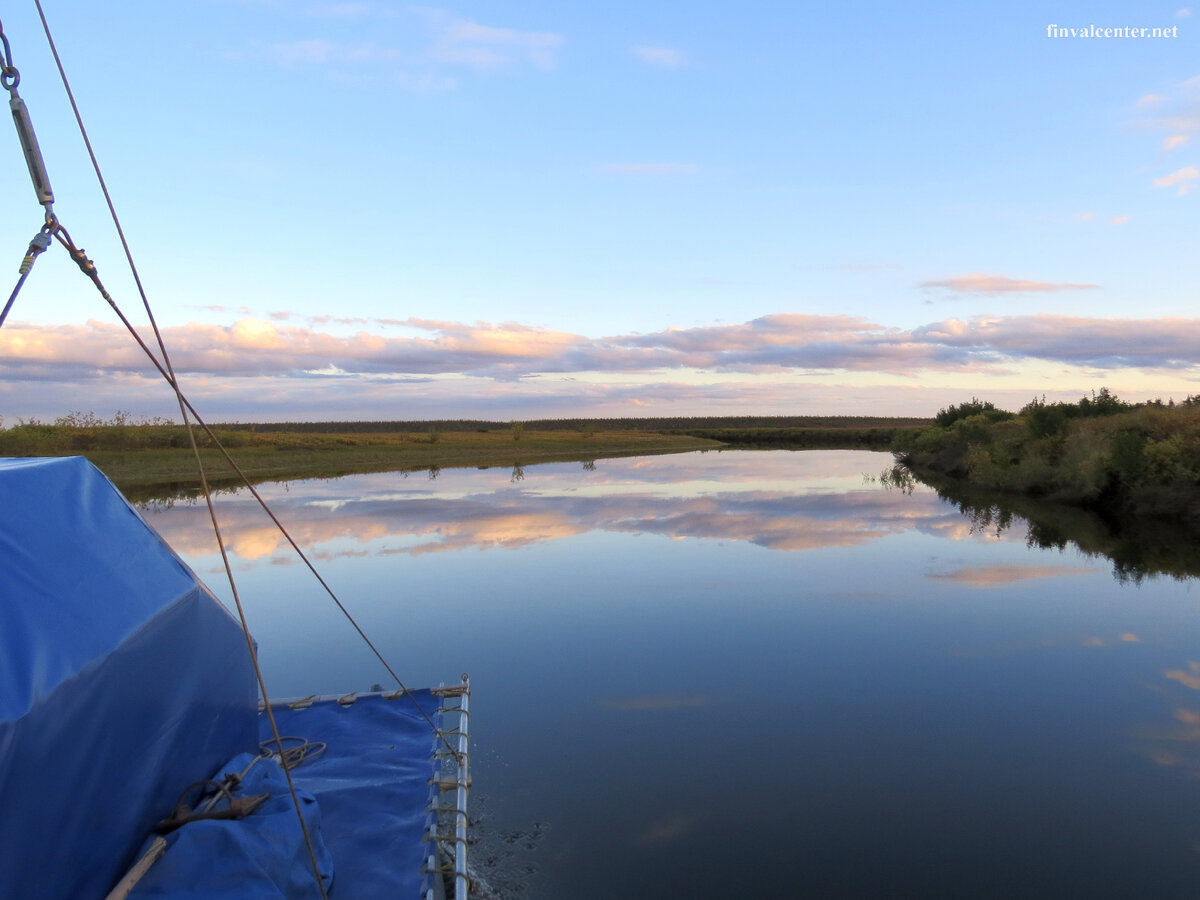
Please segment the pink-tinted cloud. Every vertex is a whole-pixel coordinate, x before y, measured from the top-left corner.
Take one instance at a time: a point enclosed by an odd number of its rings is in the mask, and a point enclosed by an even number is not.
[[[1200,690],[1200,662],[1194,661],[1189,661],[1187,670],[1180,669],[1168,670],[1164,672],[1164,676],[1168,679],[1176,681],[1186,687],[1193,690]]]
[[[780,313],[738,323],[597,338],[514,323],[464,323],[411,319],[400,323],[418,336],[390,336],[364,328],[350,335],[336,335],[313,328],[245,318],[227,327],[196,322],[163,331],[178,372],[215,377],[405,381],[450,375],[512,380],[538,375],[695,370],[712,372],[785,373],[871,372],[909,377],[922,372],[999,372],[1016,360],[1039,360],[1097,366],[1184,369],[1200,364],[1200,319],[1106,319],[1045,315],[949,319],[907,330],[888,327],[857,317]],[[10,379],[64,380],[94,377],[98,372],[146,373],[150,368],[121,326],[92,320],[82,325],[45,326],[11,321],[0,333],[0,374]]]
[[[1046,292],[1094,289],[1100,287],[1096,284],[1060,282],[1043,282],[985,273],[973,273],[966,275],[922,282],[920,286],[924,288],[937,288],[959,293],[1001,294],[1006,293]]]
[[[952,319],[915,329],[913,335],[918,339],[949,347],[972,348],[980,352],[999,354],[1014,358],[1040,359],[1083,364],[1153,368],[1186,368],[1200,363],[1200,355],[1193,343],[1200,339],[1200,319],[1165,318],[1149,320],[1084,318],[1045,314],[1036,316],[980,317],[968,320]]]
[[[1188,166],[1179,169],[1167,175],[1154,180],[1152,184],[1156,187],[1176,187],[1178,195],[1182,196],[1188,193],[1195,185],[1189,183],[1200,179],[1200,170],[1195,166]]]
[[[420,473],[402,481],[394,474],[360,477],[361,492],[353,499],[326,500],[320,482],[277,493],[270,500],[296,540],[317,555],[416,555],[470,549],[504,552],[596,531],[659,535],[676,540],[729,541],[751,543],[773,551],[790,553],[866,544],[892,534],[942,521],[949,513],[931,490],[907,496],[877,488],[840,494],[804,491],[810,477],[827,484],[828,473],[806,472],[804,465],[780,466],[765,473],[739,471],[729,484],[712,482],[711,460],[678,463],[684,471],[651,461],[605,461],[581,489],[577,473],[541,473],[536,492],[530,496],[499,473],[459,473],[450,495],[438,493],[437,484]],[[277,563],[292,556],[285,540],[247,496],[225,499],[220,505],[221,526],[228,549],[241,563]],[[174,509],[154,522],[171,545],[197,558],[217,553],[211,531],[199,526],[208,511],[198,506]],[[686,496],[664,496],[663,483],[674,479],[695,486],[697,478],[708,482],[707,488]],[[760,478],[771,483],[770,490],[759,487]],[[852,483],[862,481],[858,473],[849,477]]]
[[[1080,567],[1058,566],[989,566],[959,569],[951,572],[930,574],[930,578],[945,580],[980,588],[986,588],[1006,586],[1019,581],[1034,580],[1055,577],[1085,575],[1097,570]]]

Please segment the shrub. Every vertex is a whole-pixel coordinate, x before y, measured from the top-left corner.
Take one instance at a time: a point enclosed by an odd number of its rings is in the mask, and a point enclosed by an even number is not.
[[[980,415],[993,422],[1013,418],[1015,414],[997,408],[989,401],[983,401],[973,397],[970,401],[957,405],[952,405],[939,411],[935,417],[935,424],[941,427],[948,427],[958,420]]]

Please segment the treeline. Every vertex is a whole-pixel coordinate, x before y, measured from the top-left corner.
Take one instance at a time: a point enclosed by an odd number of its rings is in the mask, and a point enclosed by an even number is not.
[[[930,473],[963,480],[979,487],[1079,504],[1109,514],[1136,514],[1200,520],[1200,397],[1189,397],[1181,403],[1154,401],[1131,405],[1104,388],[1073,403],[1034,400],[1014,414],[977,399],[941,410],[931,427],[899,436],[893,446],[897,458],[917,474]]]
[[[781,449],[855,449],[888,450],[905,434],[919,429],[929,421],[920,419],[921,425],[881,425],[866,427],[847,424],[843,426],[767,427],[704,427],[680,429],[679,433],[705,438],[744,448]]]
[[[857,447],[886,450],[902,431],[926,425],[929,419],[886,417],[818,416],[788,416],[766,417],[739,416],[735,417],[681,417],[588,419],[578,418],[500,422],[483,420],[433,420],[225,423],[209,426],[226,448],[333,449],[348,446],[421,442],[432,443],[455,436],[510,435],[517,440],[531,440],[537,436],[572,435],[588,440],[597,434],[628,433],[703,438],[746,447],[836,448]],[[160,417],[139,418],[121,410],[108,419],[94,413],[73,411],[48,423],[30,420],[0,431],[0,456],[66,455],[78,453],[184,449],[191,446],[187,429]],[[204,430],[194,431],[201,448],[213,445]]]
[[[701,416],[689,417],[566,418],[521,420],[524,431],[635,431],[693,433],[701,430],[732,429],[822,428],[827,429],[860,428],[887,428],[928,425],[928,418],[904,417],[821,416]],[[250,423],[222,423],[219,427],[226,430],[268,432],[319,433],[353,433],[357,434],[415,432],[485,432],[510,429],[514,422],[468,419],[435,420],[345,421]]]

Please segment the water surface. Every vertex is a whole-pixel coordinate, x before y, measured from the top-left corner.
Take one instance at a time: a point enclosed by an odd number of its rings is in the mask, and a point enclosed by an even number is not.
[[[1200,840],[1200,645],[1193,581],[1163,578],[1121,583],[1106,560],[1076,550],[1030,547],[1022,519],[1001,530],[964,516],[928,488],[886,489],[875,477],[891,462],[887,454],[843,451],[735,451],[427,474],[373,474],[263,488],[278,513],[406,681],[420,687],[472,675],[474,811],[482,817],[473,863],[500,894],[515,897],[1180,897],[1193,895]],[[273,696],[365,690],[388,679],[245,494],[219,497],[219,511]],[[202,506],[177,505],[147,511],[152,522],[221,596],[227,596]]]

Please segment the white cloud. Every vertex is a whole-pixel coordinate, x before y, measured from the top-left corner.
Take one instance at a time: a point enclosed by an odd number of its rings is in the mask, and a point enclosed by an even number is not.
[[[1188,183],[1200,179],[1200,170],[1195,166],[1187,166],[1165,176],[1154,180],[1153,185],[1157,187],[1177,187],[1177,194],[1181,196],[1186,195],[1195,185]]]
[[[1190,139],[1188,135],[1182,134],[1177,134],[1169,136],[1162,141],[1162,149],[1165,151],[1170,151],[1178,148],[1188,143]]]
[[[413,6],[397,8],[374,2],[323,2],[307,4],[293,13],[312,18],[369,19],[373,30],[370,40],[346,44],[323,36],[259,46],[258,54],[284,67],[323,65],[343,76],[353,73],[353,81],[382,80],[414,92],[429,93],[450,90],[459,84],[453,73],[467,69],[479,74],[529,67],[543,71],[553,70],[566,38],[556,33],[494,26],[456,17],[443,10]],[[424,23],[424,27],[410,27],[414,19]]]
[[[976,293],[991,294],[1037,292],[1054,292],[1066,290],[1078,290],[1099,288],[1096,284],[1040,282],[1022,279],[1016,279],[1005,276],[985,273],[974,273],[965,275],[937,280],[921,282],[921,288],[939,288],[958,293]]]
[[[632,48],[632,53],[645,63],[668,69],[676,69],[685,65],[687,61],[685,54],[681,51],[670,47],[639,45]]]
[[[1109,224],[1119,226],[1128,223],[1133,217],[1129,215],[1128,215],[1111,218]]]
[[[1192,15],[1192,11],[1188,8],[1179,8],[1175,14],[1176,18],[1183,19],[1190,18]]]
[[[525,63],[545,71],[552,70],[556,64],[556,54],[565,41],[564,37],[555,33],[526,31],[484,25],[468,20],[453,20],[443,27],[431,52],[433,58],[482,70]]]
[[[867,373],[910,378],[921,372],[966,373],[997,372],[1015,360],[1039,360],[1076,365],[1191,371],[1200,366],[1200,319],[1094,319],[1048,315],[950,319],[909,330],[890,328],[857,317],[778,313],[739,324],[670,329],[650,334],[627,334],[596,338],[511,323],[471,324],[410,319],[403,324],[417,336],[385,337],[377,327],[341,337],[310,327],[285,326],[251,318],[224,327],[197,323],[164,329],[176,370],[193,378],[274,379],[280,385],[301,381],[340,380],[409,382],[414,379],[481,378],[514,383],[533,375],[614,377],[615,373],[739,372],[778,377],[788,373]],[[12,321],[0,332],[0,374],[9,384],[53,380],[91,381],[104,373],[143,374],[149,366],[120,326],[91,321],[83,325],[44,326]]]

